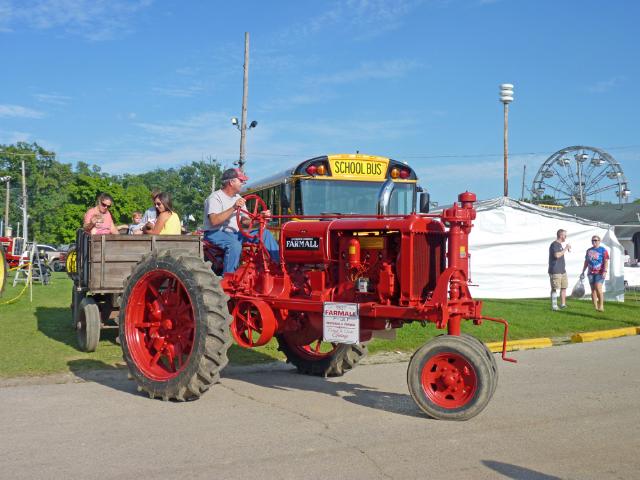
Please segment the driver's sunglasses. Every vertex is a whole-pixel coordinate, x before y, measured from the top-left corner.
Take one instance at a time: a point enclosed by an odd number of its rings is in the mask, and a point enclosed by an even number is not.
[[[108,209],[113,205],[111,203],[107,204],[103,202],[101,202],[101,206]]]

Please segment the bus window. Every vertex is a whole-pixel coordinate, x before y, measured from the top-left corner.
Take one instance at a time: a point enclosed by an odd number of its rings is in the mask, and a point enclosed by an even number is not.
[[[352,213],[367,214],[377,214],[378,196],[382,185],[378,182],[342,181],[338,182],[326,181],[300,180],[300,203],[304,204],[304,215],[318,215],[324,213],[335,213],[348,214]],[[415,193],[415,185],[411,183],[396,183],[389,207],[389,214],[407,214],[412,211]]]

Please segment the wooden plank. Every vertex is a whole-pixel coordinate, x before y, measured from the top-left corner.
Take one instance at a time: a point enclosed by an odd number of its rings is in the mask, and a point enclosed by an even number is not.
[[[101,263],[95,263],[91,265],[90,273],[89,290],[96,290],[113,289],[119,291],[124,291],[124,281],[129,277],[137,262],[121,262],[117,263],[106,263],[103,271]]]
[[[124,281],[131,273],[133,269],[142,258],[146,254],[153,250],[178,249],[187,251],[191,254],[198,257],[202,257],[202,248],[201,237],[193,235],[141,236],[113,235],[91,236],[88,247],[89,257],[88,265],[89,269],[88,288],[92,291],[122,291],[124,287]]]

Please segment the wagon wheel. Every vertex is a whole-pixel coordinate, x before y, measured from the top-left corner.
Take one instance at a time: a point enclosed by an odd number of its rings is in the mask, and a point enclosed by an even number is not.
[[[241,208],[236,209],[236,218],[239,230],[242,235],[251,240],[258,238],[262,238],[262,234],[264,229],[265,220],[261,213],[269,208],[260,196],[251,194],[244,197],[246,201],[256,200],[253,210],[251,211]],[[249,219],[249,227],[243,227],[241,222],[242,214],[246,215]],[[258,226],[259,228],[259,232],[255,234],[249,233]]]
[[[264,345],[272,339],[276,328],[276,321],[272,310],[266,303],[259,301],[243,300],[239,300],[233,309],[233,320],[231,326],[231,332],[234,338],[239,345],[245,348],[251,348]]]
[[[78,314],[77,318],[78,322],[76,328],[77,338],[80,349],[87,352],[91,352],[95,351],[99,342],[100,336],[101,320],[99,308],[95,301],[92,297],[85,297],[80,302],[78,306]]]
[[[480,413],[487,405],[492,395],[493,373],[488,357],[469,344],[468,340],[455,336],[443,335],[428,342],[415,352],[410,361],[407,373],[407,380],[410,393],[419,408],[432,418],[452,420],[466,420]]]
[[[324,342],[321,337],[305,345],[296,345],[286,333],[276,336],[279,346],[279,350],[283,352],[288,362],[293,364],[300,373],[321,376],[341,376],[348,371],[354,368],[357,364],[367,353],[367,347],[363,344],[357,344],[353,345]]]
[[[77,290],[77,286],[74,284],[72,287],[71,306],[70,304],[71,312],[71,326],[74,330],[77,329],[78,325],[80,310],[79,311],[81,301],[86,297],[86,292]]]
[[[229,324],[231,319],[227,307],[228,298],[221,288],[219,279],[201,259],[179,249],[148,253],[134,269],[126,284],[122,299],[119,321],[119,336],[124,358],[140,390],[148,393],[151,398],[173,399],[183,401],[199,398],[212,385],[219,381],[220,372],[228,362],[227,351],[230,345]]]

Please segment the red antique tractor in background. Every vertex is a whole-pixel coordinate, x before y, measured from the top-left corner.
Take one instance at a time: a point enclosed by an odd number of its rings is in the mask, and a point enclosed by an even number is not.
[[[365,342],[381,332],[390,333],[410,322],[431,322],[448,333],[434,338],[415,352],[408,366],[408,389],[419,408],[435,419],[465,420],[481,413],[493,395],[497,382],[497,364],[491,352],[476,338],[460,332],[463,318],[479,325],[484,319],[504,324],[503,360],[508,330],[507,321],[482,316],[482,302],[472,299],[468,287],[468,236],[475,218],[474,193],[460,193],[459,202],[439,214],[322,216],[284,223],[280,233],[280,262],[272,262],[262,242],[245,244],[239,270],[219,278],[212,273],[211,264],[178,249],[150,253],[135,267],[125,286],[119,320],[120,337],[125,359],[139,388],[153,397],[183,401],[198,398],[216,382],[227,361],[227,352],[232,336],[241,347],[251,348],[264,345],[275,337],[286,358],[302,373],[325,376],[338,376],[353,368],[366,352]],[[255,206],[248,214],[252,225],[244,232],[247,237],[261,236],[266,223],[260,212],[267,207],[258,196],[249,196]]]

